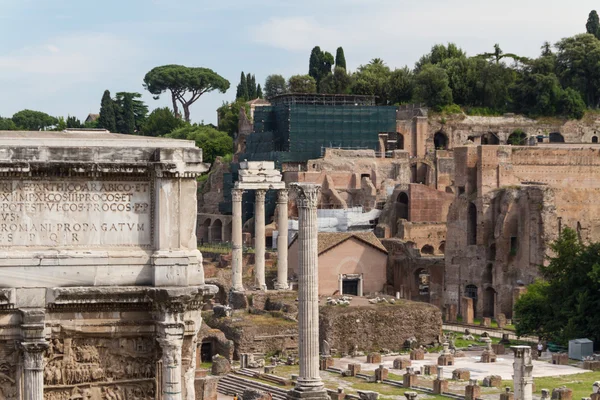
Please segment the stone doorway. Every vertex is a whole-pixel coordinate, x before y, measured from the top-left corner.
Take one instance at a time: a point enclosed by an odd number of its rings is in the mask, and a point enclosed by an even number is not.
[[[339,286],[340,294],[344,295],[363,296],[363,280],[361,274],[344,274],[340,275],[339,282]]]
[[[477,311],[476,313],[477,308],[478,290],[477,286],[470,284],[472,285],[467,285],[465,289],[465,296],[471,298],[473,301],[473,313],[474,317],[477,317]],[[465,312],[464,310],[463,313]]]
[[[213,349],[214,348],[212,340],[208,341],[203,341],[201,345],[200,353],[202,362],[209,362],[211,361],[214,354]]]
[[[484,305],[483,314],[484,317],[495,317],[495,305],[496,291],[492,287],[488,287],[484,292],[483,307]]]

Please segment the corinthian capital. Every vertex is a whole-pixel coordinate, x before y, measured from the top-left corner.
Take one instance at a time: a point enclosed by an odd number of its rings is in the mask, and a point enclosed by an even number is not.
[[[44,361],[43,352],[47,349],[49,345],[46,341],[37,341],[35,342],[24,342],[20,343],[20,347],[23,352],[23,363],[24,369],[29,370],[43,370],[44,366]]]
[[[263,189],[258,189],[256,190],[255,191],[255,198],[256,202],[264,202],[266,197],[266,194],[267,190]]]
[[[241,202],[242,200],[243,190],[241,189],[233,189],[231,190],[232,196],[232,201],[234,201]]]
[[[292,183],[291,186],[293,190],[295,190],[297,197],[296,201],[298,208],[316,208],[318,203],[320,193],[321,185],[304,183]]]
[[[284,204],[288,202],[288,190],[286,189],[280,189],[279,191],[278,189],[277,203],[279,203]]]

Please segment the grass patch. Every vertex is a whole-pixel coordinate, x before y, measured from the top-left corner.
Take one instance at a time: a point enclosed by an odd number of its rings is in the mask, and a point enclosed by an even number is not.
[[[212,362],[203,362],[197,367],[201,369],[206,369],[211,370],[212,368]]]
[[[288,379],[290,378],[292,374],[299,374],[299,366],[297,365],[280,365],[276,367],[275,366],[273,373],[273,375]]]
[[[271,313],[260,314],[256,314],[245,313],[243,316],[243,320],[235,323],[233,325],[242,326],[268,325],[272,326],[274,325],[284,327],[293,327],[297,326],[297,323],[292,321],[281,318],[275,317]],[[239,314],[234,314],[234,318],[240,316]]]
[[[589,397],[592,392],[592,384],[599,379],[600,375],[597,371],[595,372],[588,372],[579,374],[547,377],[534,378],[536,389],[535,394],[541,396],[541,389],[547,389],[551,391],[555,388],[565,386],[573,391],[573,399],[579,399],[585,397]],[[513,380],[503,381],[503,386],[513,386]]]

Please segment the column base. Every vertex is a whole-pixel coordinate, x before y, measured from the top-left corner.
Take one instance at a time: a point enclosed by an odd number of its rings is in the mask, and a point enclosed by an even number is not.
[[[274,286],[275,290],[289,290],[289,286],[286,282],[286,284],[282,284],[276,283]]]
[[[323,387],[316,389],[299,387],[295,387],[295,388],[287,392],[287,399],[292,400],[302,399],[303,400],[330,400],[327,390]]]

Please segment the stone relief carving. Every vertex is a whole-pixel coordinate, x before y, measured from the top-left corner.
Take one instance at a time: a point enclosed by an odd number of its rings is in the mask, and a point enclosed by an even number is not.
[[[46,353],[46,365],[44,370],[45,400],[62,400],[81,399],[99,400],[103,399],[112,400],[147,399],[154,398],[154,380],[156,364],[156,348],[153,338],[146,337],[113,339],[103,338],[76,338],[52,339]]]
[[[0,400],[17,400],[18,394],[15,377],[16,377],[17,352],[12,343],[6,342],[0,342]]]

